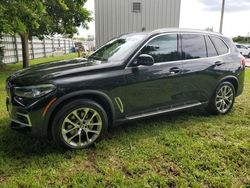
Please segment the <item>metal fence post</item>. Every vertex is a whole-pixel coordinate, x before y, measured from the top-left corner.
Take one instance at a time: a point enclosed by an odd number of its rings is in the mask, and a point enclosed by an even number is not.
[[[66,44],[66,39],[64,39],[64,45],[65,53],[67,53]]]
[[[43,42],[44,53],[44,57],[48,57],[46,55],[46,48],[45,39],[44,37]]]
[[[71,54],[72,50],[71,52],[70,40],[69,39],[68,42],[68,47]]]
[[[33,42],[33,38],[31,38],[31,48],[32,54],[32,58],[35,59],[34,48]]]
[[[19,62],[19,58],[18,49],[17,42],[16,35],[13,35],[14,41],[15,50],[16,56],[16,61]]]
[[[52,53],[54,50],[54,38],[52,38]]]

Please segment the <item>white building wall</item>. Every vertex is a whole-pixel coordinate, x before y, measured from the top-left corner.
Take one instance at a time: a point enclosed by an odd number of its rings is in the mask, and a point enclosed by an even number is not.
[[[125,33],[134,32],[141,32],[143,27],[148,31],[161,28],[174,27],[179,27],[180,12],[180,8],[181,0],[95,0],[95,15],[96,37],[96,46],[99,47],[111,39]],[[133,7],[133,2],[141,2],[141,12],[137,13],[132,11]]]

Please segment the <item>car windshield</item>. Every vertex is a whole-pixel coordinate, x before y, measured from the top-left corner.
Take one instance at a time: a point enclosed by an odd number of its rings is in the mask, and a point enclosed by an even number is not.
[[[89,57],[89,59],[92,59],[104,61],[121,61],[125,59],[143,40],[146,36],[146,34],[145,33],[142,33],[138,34],[132,34],[124,35],[118,38],[112,40],[106,44]]]

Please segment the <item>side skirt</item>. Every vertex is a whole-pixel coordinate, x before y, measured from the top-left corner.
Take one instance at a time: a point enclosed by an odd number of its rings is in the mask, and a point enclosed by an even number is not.
[[[196,102],[198,103],[189,104],[177,107],[170,108],[161,110],[159,110],[147,113],[137,114],[139,115],[127,116],[126,118],[116,121],[116,123],[114,124],[118,125],[122,123],[127,121],[139,119],[152,116],[157,115],[158,115],[170,112],[182,110],[186,109],[200,106],[204,105],[204,106],[208,103],[206,102],[202,103],[200,102]]]

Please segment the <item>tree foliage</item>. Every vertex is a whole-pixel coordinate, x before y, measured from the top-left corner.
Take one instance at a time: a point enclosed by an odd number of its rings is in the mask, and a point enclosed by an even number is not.
[[[8,33],[13,34],[20,34],[22,41],[23,57],[24,61],[28,61],[28,52],[27,48],[28,42],[28,38],[31,39],[34,35],[41,39],[48,35],[61,34],[65,36],[73,36],[73,34],[77,32],[77,27],[83,26],[81,27],[87,28],[87,24],[92,20],[91,14],[84,6],[87,0],[21,0],[0,0],[0,32]],[[26,57],[24,57],[24,53],[26,53]]]
[[[236,36],[238,37],[234,37],[233,40],[234,42],[243,43],[250,43],[250,37]]]

